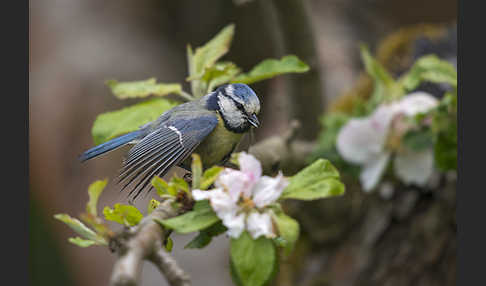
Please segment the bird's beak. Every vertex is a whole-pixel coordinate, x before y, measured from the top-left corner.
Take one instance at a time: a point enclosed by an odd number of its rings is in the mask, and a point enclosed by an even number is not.
[[[258,128],[260,124],[260,123],[256,115],[254,114],[252,114],[252,115],[248,117],[248,122],[253,126],[256,128]]]

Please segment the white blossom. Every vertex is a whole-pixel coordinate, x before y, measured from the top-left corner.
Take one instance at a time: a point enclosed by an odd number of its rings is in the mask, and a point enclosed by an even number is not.
[[[397,177],[407,184],[415,184],[423,186],[431,176],[434,168],[433,159],[433,148],[418,152],[404,148],[395,151],[387,145],[391,133],[401,131],[402,127],[394,122],[402,118],[410,117],[420,113],[426,112],[438,105],[438,100],[426,92],[415,92],[404,97],[400,100],[395,102],[382,104],[368,117],[351,119],[341,129],[337,138],[336,147],[341,156],[347,161],[362,166],[360,180],[365,191],[370,191],[376,187],[388,165],[390,159],[394,156],[394,171]]]
[[[244,230],[247,230],[254,239],[263,236],[271,238],[276,236],[268,206],[276,202],[288,184],[287,179],[280,173],[274,178],[267,176],[262,176],[262,170],[260,162],[254,157],[244,152],[239,154],[238,159],[240,170],[225,168],[218,177],[215,182],[215,189],[209,190],[193,190],[192,195],[195,200],[203,200],[208,199],[211,206],[224,225],[228,228],[227,234],[231,237],[235,238],[239,237]]]

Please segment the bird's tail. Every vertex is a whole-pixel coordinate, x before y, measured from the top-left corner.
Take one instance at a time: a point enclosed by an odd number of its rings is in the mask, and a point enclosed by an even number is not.
[[[84,152],[79,158],[80,161],[83,162],[90,159],[107,152],[115,149],[126,144],[135,139],[141,135],[141,129],[133,132],[117,137],[99,145],[92,148]]]

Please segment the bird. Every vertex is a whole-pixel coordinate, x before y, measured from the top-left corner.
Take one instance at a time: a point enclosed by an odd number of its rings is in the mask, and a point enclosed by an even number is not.
[[[179,105],[163,113],[155,120],[140,126],[138,130],[122,135],[89,149],[79,156],[79,160],[83,162],[126,145],[133,145],[125,156],[119,176],[119,182],[124,184],[120,192],[124,190],[129,186],[135,184],[127,196],[134,194],[133,199],[134,201],[148,185],[154,176],[163,177],[172,167],[177,166],[189,171],[191,170],[191,153],[197,153],[200,157],[204,169],[217,165],[225,164],[230,158],[244,134],[253,128],[257,128],[261,125],[257,116],[260,111],[260,102],[258,96],[248,85],[240,83],[220,85],[213,91],[197,99]]]

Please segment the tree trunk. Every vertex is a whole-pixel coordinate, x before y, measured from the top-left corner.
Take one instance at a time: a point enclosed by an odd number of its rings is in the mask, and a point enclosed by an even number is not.
[[[347,188],[346,194],[342,197],[313,202],[291,202],[285,206],[291,215],[297,218],[301,224],[301,237],[297,246],[289,260],[281,264],[281,269],[274,285],[301,285],[306,286],[329,285],[337,286],[346,285],[415,285],[433,286],[456,285],[456,228],[455,208],[456,194],[455,179],[447,179],[443,177],[439,187],[427,191],[396,185],[392,199],[383,199],[378,193],[370,194],[363,193],[356,185],[346,184]]]

